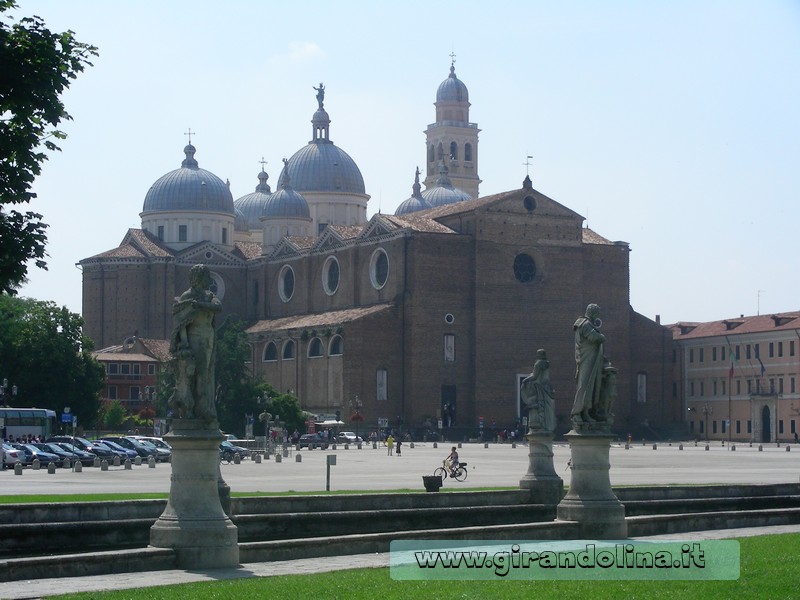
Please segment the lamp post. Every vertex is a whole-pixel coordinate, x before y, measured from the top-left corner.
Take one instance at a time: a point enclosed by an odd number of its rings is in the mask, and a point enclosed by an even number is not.
[[[2,386],[0,386],[0,397],[4,406],[9,406],[8,401],[9,397],[15,399],[17,395],[18,389],[16,385],[9,386],[8,379],[4,378],[2,381]]]
[[[358,440],[358,434],[359,422],[362,418],[359,411],[363,404],[360,400],[357,393],[350,402],[350,406],[355,412],[351,416],[351,421],[355,421],[356,425],[356,435]]]
[[[706,441],[709,442],[708,419],[709,415],[713,413],[713,407],[709,406],[706,402],[700,410],[700,412],[704,415],[704,419],[705,423],[704,425],[706,436]],[[688,407],[687,410],[689,412],[697,412],[698,409],[693,407]]]

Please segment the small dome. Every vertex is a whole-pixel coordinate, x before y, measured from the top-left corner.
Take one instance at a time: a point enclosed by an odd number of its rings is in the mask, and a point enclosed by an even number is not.
[[[449,76],[438,87],[436,98],[436,102],[469,102],[469,97],[467,87],[455,74],[455,69],[453,64],[451,64]]]
[[[432,207],[437,207],[461,201],[472,200],[472,197],[464,191],[454,187],[448,177],[448,169],[442,161],[440,164],[440,176],[437,178],[435,187],[426,190],[421,194],[425,201]]]
[[[267,182],[269,175],[263,170],[258,174],[259,183],[256,187],[254,192],[241,197],[233,203],[237,211],[241,212],[246,222],[246,226],[243,230],[256,230],[261,228],[260,219],[263,213],[264,208],[271,195],[271,189]]]
[[[306,199],[299,193],[292,188],[287,170],[286,160],[281,178],[280,189],[270,196],[263,208],[262,217],[266,219],[269,218],[310,218],[310,211]]]
[[[420,170],[417,167],[415,175],[415,182],[412,187],[412,196],[410,197],[399,205],[394,214],[399,216],[427,209],[431,207],[423,197],[420,192],[421,187],[419,181]]]
[[[365,194],[365,187],[362,175],[356,164],[348,154],[330,141],[317,139],[295,153],[288,161],[288,165],[291,170],[293,186],[301,192],[345,192],[361,194]]]
[[[248,232],[250,230],[249,223],[247,218],[243,212],[237,208],[235,208],[235,214],[234,231]]]
[[[164,212],[180,211],[203,212],[215,212],[234,215],[233,199],[228,185],[211,172],[199,168],[194,156],[196,149],[191,143],[184,148],[186,157],[183,161],[181,167],[164,175],[153,184],[146,195],[143,206],[143,212],[159,211]]]

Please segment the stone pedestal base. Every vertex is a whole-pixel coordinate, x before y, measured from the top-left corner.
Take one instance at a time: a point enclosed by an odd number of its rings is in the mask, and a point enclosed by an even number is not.
[[[236,527],[226,515],[221,504],[218,486],[219,458],[219,442],[223,439],[219,430],[208,429],[207,424],[186,419],[173,421],[173,431],[164,436],[173,449],[170,495],[167,506],[150,531],[150,546],[174,549],[179,567],[188,569],[237,567],[239,563],[238,535]]]
[[[529,465],[527,473],[520,481],[520,488],[530,491],[531,502],[539,504],[558,504],[563,496],[563,481],[556,473],[554,469],[552,446],[553,433],[529,433],[527,437],[529,444]]]
[[[624,507],[614,494],[611,488],[609,476],[609,452],[612,435],[603,433],[580,434],[572,431],[565,436],[569,441],[571,453],[571,483],[566,495],[557,506],[557,519],[575,521],[581,524],[581,536],[585,539],[625,539],[627,535]]]

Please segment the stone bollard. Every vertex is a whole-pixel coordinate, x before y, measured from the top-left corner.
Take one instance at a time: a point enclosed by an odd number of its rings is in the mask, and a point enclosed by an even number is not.
[[[120,466],[120,457],[117,455],[115,455],[113,459],[113,466],[118,467]]]
[[[487,442],[484,443],[484,448],[488,448],[489,447],[489,443]]]
[[[239,453],[235,453],[233,462],[237,465],[241,463],[241,456]]]
[[[276,454],[275,458],[275,462],[277,463],[281,463],[282,461],[282,455],[280,454]]]
[[[14,474],[17,475],[22,475],[23,473],[23,468],[22,463],[18,461],[14,465]]]
[[[377,449],[377,442],[373,442],[372,445],[373,449]]]
[[[709,444],[706,444],[705,447],[705,451],[709,451],[710,449],[710,448]]]
[[[289,452],[288,448],[284,447],[283,449],[282,456],[288,458],[289,454]]]
[[[135,459],[135,463],[138,467],[139,466],[142,464],[142,457],[137,455]]]
[[[101,465],[101,459],[97,456],[95,456],[93,464],[94,467],[100,467]]]
[[[758,449],[759,452],[763,451],[763,445],[761,444],[759,444]]]
[[[299,451],[301,450],[301,446],[298,444],[296,447],[296,451],[300,452]]]
[[[63,467],[68,469],[72,466],[69,458],[65,458],[62,465]]]
[[[698,445],[698,444],[697,440],[695,440],[694,445],[696,448]]]
[[[52,463],[49,463],[47,468],[48,472],[48,474],[55,474],[56,470],[56,466],[55,463],[51,462]]]
[[[753,441],[749,442],[749,447],[753,448],[752,447],[752,442]]]
[[[657,450],[657,445],[655,442],[652,447],[653,450]]]
[[[642,446],[646,446],[647,443],[646,440],[643,439],[642,442]]]
[[[104,459],[103,459],[100,466],[101,471],[108,471],[108,466],[109,468],[108,461]]]
[[[155,457],[149,456],[148,459],[148,467],[152,469],[156,468],[156,462],[154,458]]]
[[[516,442],[512,442],[511,447],[513,449],[517,448],[516,447]]]
[[[359,442],[357,444],[357,449],[360,450],[362,449],[362,444],[363,443]],[[412,446],[413,448],[413,445]]]
[[[410,448],[412,448],[412,450],[415,446],[414,442],[412,442],[414,441],[410,442]]]
[[[82,464],[80,461],[76,461],[75,466],[75,472],[78,473],[82,472],[83,465]]]
[[[436,442],[433,443],[433,448],[438,448],[438,443]]]
[[[684,447],[682,443],[679,444],[679,449],[680,451],[684,450]]]
[[[331,445],[331,449],[334,450],[336,450],[337,446],[336,442]],[[348,444],[345,444],[345,449],[348,449]]]
[[[132,464],[129,458],[127,458],[124,463],[124,469],[127,470],[131,470],[132,468]]]
[[[736,448],[735,444],[731,444],[731,451],[735,451],[736,449]]]
[[[32,470],[39,470],[41,465],[40,466],[40,462],[38,458],[37,458],[33,460],[31,466]]]
[[[298,453],[296,456],[295,461],[298,463],[302,462],[302,454]]]
[[[462,443],[460,442],[458,442],[457,446],[460,450],[462,447]]]
[[[345,443],[344,448],[345,450],[349,450],[349,443]],[[333,447],[334,451],[336,448],[335,444]]]
[[[671,440],[672,439],[668,440],[668,445],[671,446],[672,446],[672,444]]]
[[[260,464],[262,461],[262,457],[260,453],[256,453],[254,456],[254,460],[256,464]],[[268,456],[267,454],[267,458],[268,460]],[[276,457],[277,459],[277,454]]]
[[[790,445],[787,445],[786,448],[786,452],[789,452],[790,450]]]
[[[630,449],[630,444],[626,442],[625,447],[626,450]]]

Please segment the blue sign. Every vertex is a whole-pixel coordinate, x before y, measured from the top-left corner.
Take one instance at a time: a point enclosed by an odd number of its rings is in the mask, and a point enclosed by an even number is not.
[[[72,423],[72,415],[69,413],[62,413],[61,418],[61,422],[64,423]]]

